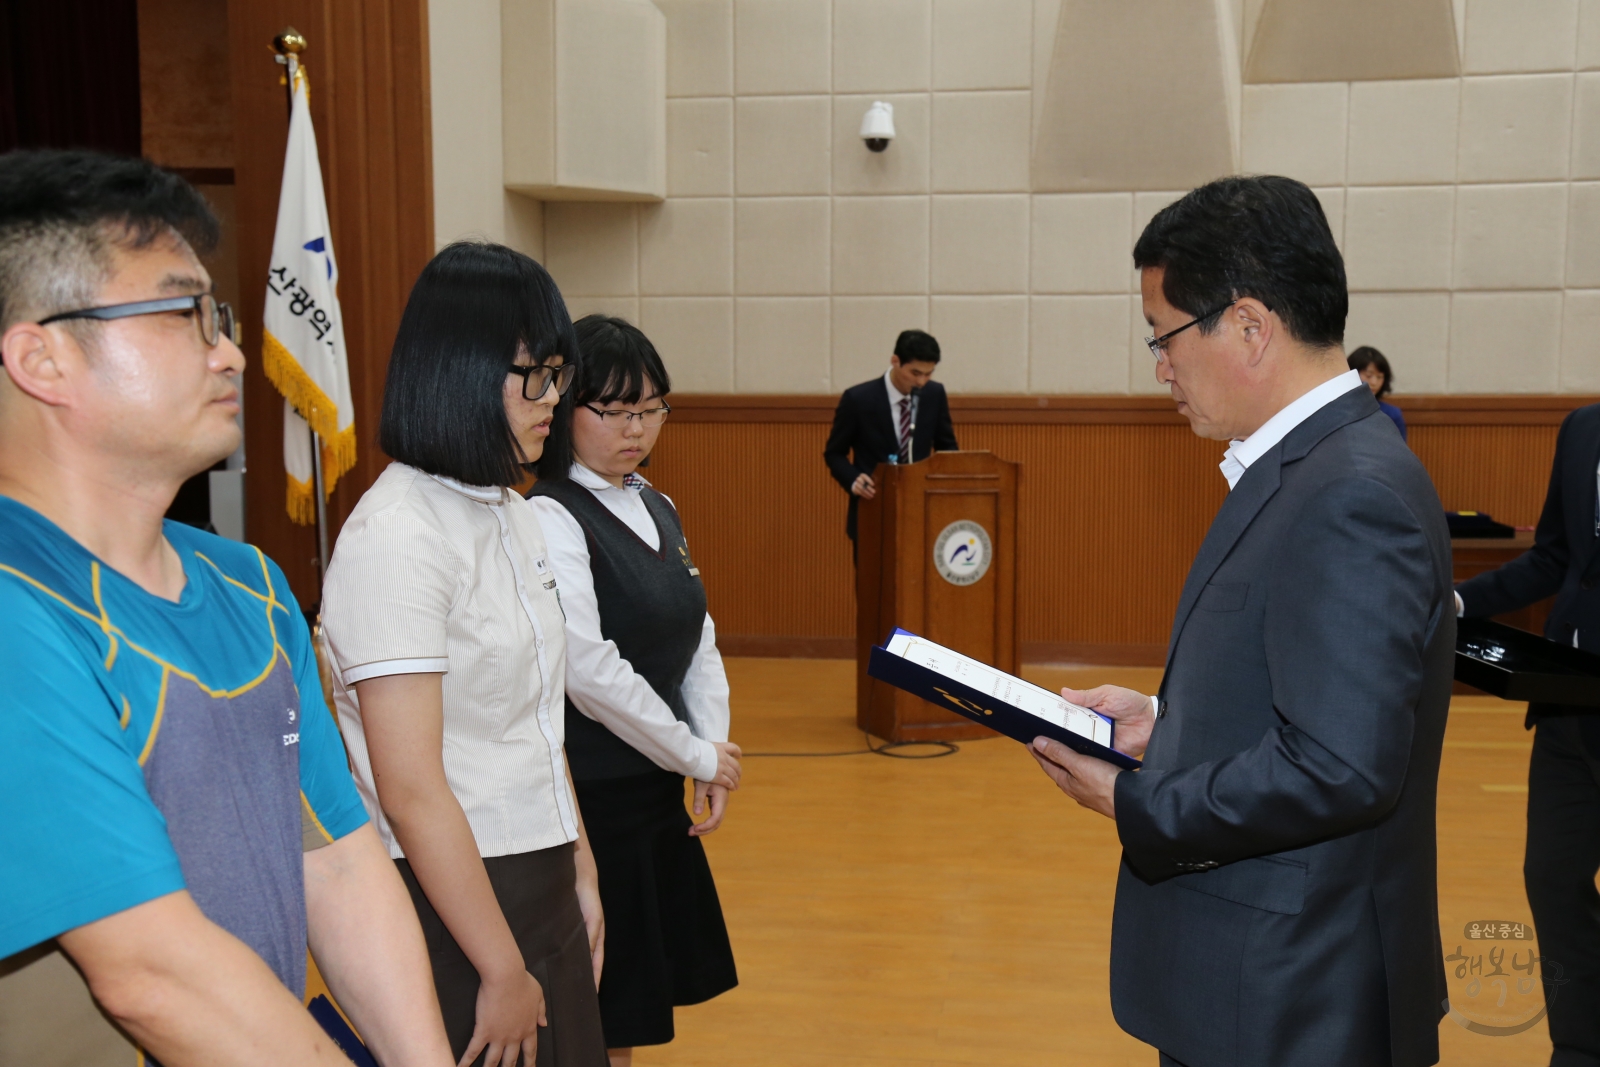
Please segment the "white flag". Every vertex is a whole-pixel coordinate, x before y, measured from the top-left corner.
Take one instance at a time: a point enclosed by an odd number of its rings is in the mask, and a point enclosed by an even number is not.
[[[356,456],[356,435],[340,308],[336,292],[338,276],[309,105],[309,89],[304,70],[296,63],[285,165],[268,280],[264,319],[263,370],[286,399],[284,453],[288,486],[287,505],[292,520],[306,525],[316,521],[310,431],[315,431],[322,440],[324,491],[331,492],[339,477],[353,466]]]

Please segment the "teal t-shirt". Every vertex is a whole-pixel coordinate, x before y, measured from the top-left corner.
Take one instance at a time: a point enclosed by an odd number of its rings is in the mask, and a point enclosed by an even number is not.
[[[306,980],[303,851],[340,838],[366,822],[334,720],[324,702],[309,631],[280,570],[257,549],[168,521],[164,534],[182,560],[187,583],[177,604],[150,594],[101,562],[42,515],[11,499],[0,496],[0,872],[0,958],[173,891],[187,889],[207,916],[252,946],[298,996]]]

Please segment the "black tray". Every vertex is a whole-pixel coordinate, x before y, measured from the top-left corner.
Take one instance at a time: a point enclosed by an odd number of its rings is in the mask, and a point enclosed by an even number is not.
[[[1486,619],[1459,619],[1458,623],[1455,666],[1455,679],[1507,700],[1544,702],[1573,705],[1600,706],[1600,656],[1568,647],[1528,632]]]

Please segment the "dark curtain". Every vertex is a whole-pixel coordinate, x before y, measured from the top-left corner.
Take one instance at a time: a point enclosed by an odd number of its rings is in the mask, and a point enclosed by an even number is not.
[[[137,0],[0,0],[4,14],[0,27],[0,152],[18,147],[86,147],[137,156],[141,154],[140,84]]]

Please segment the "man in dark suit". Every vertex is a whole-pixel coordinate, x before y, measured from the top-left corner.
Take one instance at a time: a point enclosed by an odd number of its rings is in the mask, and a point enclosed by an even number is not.
[[[1541,954],[1560,967],[1565,984],[1548,1001],[1548,1026],[1553,1046],[1552,1067],[1600,1067],[1600,897],[1594,882],[1600,867],[1600,708],[1532,703],[1525,724],[1536,731],[1530,763],[1524,878]],[[1544,628],[1548,639],[1600,654],[1600,407],[1599,403],[1574,410],[1561,424],[1550,483],[1532,550],[1499,569],[1476,576],[1456,588],[1461,615],[1481,618],[1519,609],[1554,595],[1557,599]]]
[[[872,474],[879,463],[908,463],[927,458],[934,450],[951,451],[958,448],[944,388],[931,380],[941,357],[937,340],[923,331],[912,329],[899,334],[885,375],[849,388],[841,396],[823,455],[833,476],[850,495],[846,531],[852,541],[856,538],[858,499],[875,497],[876,487]]]
[[[1162,686],[1155,699],[1113,686],[1063,694],[1117,720],[1117,747],[1144,758],[1142,769],[1127,772],[1040,738],[1033,752],[1058,786],[1081,804],[1115,819],[1124,851],[1115,904],[1111,957],[1112,1008],[1121,1027],[1161,1050],[1162,1063],[1202,1067],[1421,1067],[1438,1061],[1437,1028],[1446,991],[1438,928],[1435,843],[1436,784],[1452,678],[1455,627],[1448,528],[1430,478],[1342,355],[1341,344],[1348,303],[1343,264],[1317,199],[1305,185],[1283,177],[1226,178],[1195,190],[1154,217],[1134,249],[1157,374],[1199,436],[1230,443],[1221,466],[1231,488],[1192,565],[1175,616]]]

